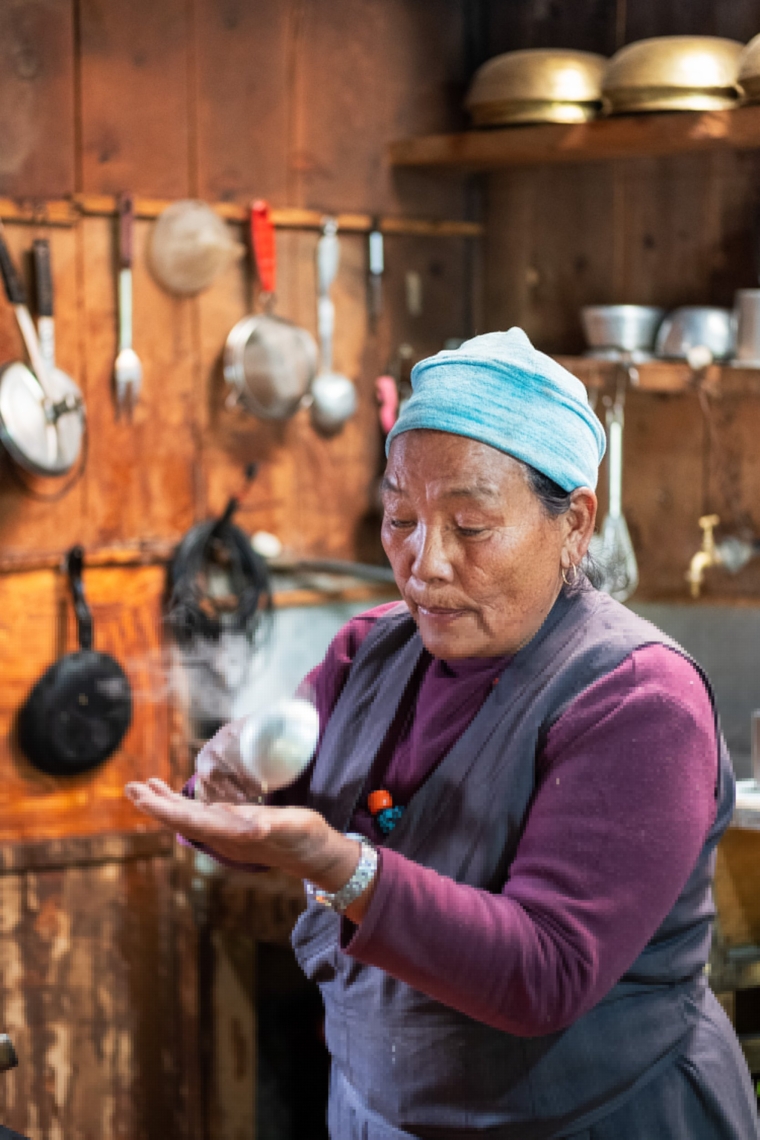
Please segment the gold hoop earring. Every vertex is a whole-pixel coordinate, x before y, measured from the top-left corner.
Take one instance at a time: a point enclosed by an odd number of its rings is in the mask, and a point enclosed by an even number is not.
[[[570,568],[572,571],[572,578],[569,578],[565,567],[561,567],[561,576],[564,583],[567,587],[572,587],[577,583],[578,577],[578,570],[576,565],[571,563]]]

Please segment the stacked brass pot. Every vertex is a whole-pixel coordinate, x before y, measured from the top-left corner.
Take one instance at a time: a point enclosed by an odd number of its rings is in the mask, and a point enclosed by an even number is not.
[[[602,86],[605,113],[609,114],[672,110],[707,111],[727,109],[738,104],[740,94],[737,82],[738,67],[743,45],[735,41],[711,36],[668,36],[642,40],[622,48],[609,62],[604,74]]]
[[[500,126],[512,124],[543,122],[578,123],[595,117],[601,109],[601,79],[607,61],[603,56],[580,51],[553,49],[527,49],[503,54],[488,61],[476,74],[466,100],[466,105],[476,126]]]
[[[599,116],[659,111],[711,111],[731,108],[742,102],[760,101],[760,35],[745,46],[736,41],[714,36],[669,36],[646,39],[625,46],[609,60],[597,54],[561,49],[528,49],[505,53],[490,60],[477,71],[465,102],[476,128],[540,122],[580,123]]]

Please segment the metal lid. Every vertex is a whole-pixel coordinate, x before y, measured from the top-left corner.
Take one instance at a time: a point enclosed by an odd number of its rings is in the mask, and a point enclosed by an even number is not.
[[[27,366],[18,361],[4,367],[0,373],[0,438],[14,459],[27,470],[37,475],[54,476],[65,474],[74,466],[80,454],[84,427],[84,412],[80,390],[72,380],[58,368],[53,371],[49,378],[53,403],[47,400],[37,379]]]

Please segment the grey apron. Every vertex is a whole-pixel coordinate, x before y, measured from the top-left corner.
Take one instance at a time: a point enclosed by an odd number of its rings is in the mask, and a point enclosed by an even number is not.
[[[677,1119],[670,1112],[671,1094],[666,1095],[646,1140],[752,1140],[760,1136],[749,1077],[730,1028],[721,1017],[704,979],[714,911],[710,886],[716,844],[732,817],[734,784],[727,752],[720,733],[717,817],[698,861],[675,906],[632,967],[605,998],[564,1031],[521,1039],[473,1020],[376,969],[356,963],[339,949],[339,917],[312,903],[293,931],[294,950],[307,975],[319,983],[326,1008],[326,1038],[333,1062],[330,1120],[332,1140],[393,1140],[400,1137],[453,1140],[484,1136],[497,1140],[608,1139],[605,1122],[616,1121],[614,1140],[640,1140],[640,1107],[665,1079],[692,1083],[691,1116]],[[506,880],[534,789],[535,759],[552,724],[580,693],[619,665],[637,647],[660,642],[683,654],[663,633],[606,596],[586,589],[561,595],[537,636],[515,656],[467,729],[410,802],[386,845],[454,880],[498,893]],[[358,653],[326,730],[311,780],[309,803],[340,831],[347,829],[372,767],[419,662],[423,647],[412,619],[402,605],[378,621]],[[734,1104],[723,1104],[722,1083],[738,1089]]]

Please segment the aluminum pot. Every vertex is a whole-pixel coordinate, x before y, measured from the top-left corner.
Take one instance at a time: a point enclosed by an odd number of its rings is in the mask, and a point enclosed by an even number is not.
[[[706,348],[714,360],[726,360],[734,354],[734,323],[731,311],[723,308],[698,306],[684,306],[669,313],[660,326],[656,340],[655,349],[658,357],[676,359],[688,359],[695,349]]]
[[[603,56],[587,52],[562,49],[527,49],[504,53],[488,61],[476,72],[465,102],[475,126],[493,126],[526,122],[582,122],[595,117],[601,109],[601,78],[607,62]]]
[[[581,318],[587,342],[592,350],[615,350],[621,352],[652,352],[656,331],[665,314],[665,310],[659,307],[621,304],[585,306],[581,310]]]
[[[602,82],[604,109],[608,114],[665,110],[707,111],[725,109],[736,105],[739,95],[737,76],[743,45],[737,41],[712,36],[667,36],[646,39],[627,45],[614,55],[607,66]]]

